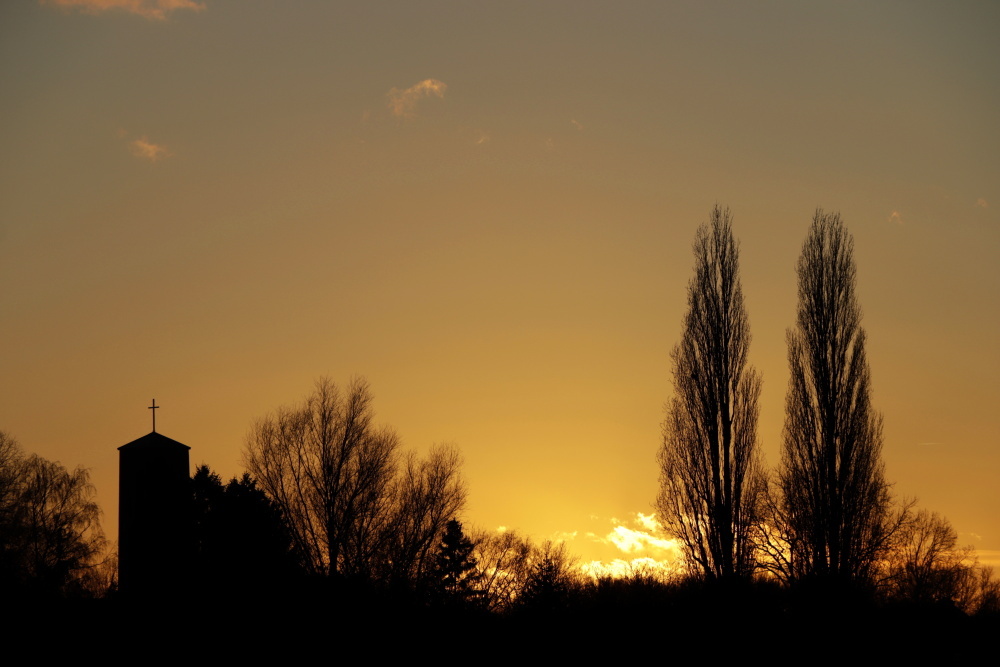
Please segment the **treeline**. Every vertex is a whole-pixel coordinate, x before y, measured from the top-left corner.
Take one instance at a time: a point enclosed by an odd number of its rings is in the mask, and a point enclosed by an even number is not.
[[[436,446],[423,458],[400,451],[393,431],[373,424],[371,391],[363,380],[354,380],[342,390],[324,378],[301,405],[281,409],[257,422],[249,432],[245,453],[248,471],[226,483],[205,464],[197,467],[191,481],[191,562],[175,564],[187,573],[186,584],[162,602],[210,602],[213,609],[258,608],[265,601],[284,611],[319,604],[336,614],[364,609],[401,618],[414,611],[475,619],[508,619],[525,629],[541,618],[572,624],[588,617],[610,624],[643,623],[659,618],[683,625],[691,613],[730,613],[747,605],[784,617],[850,607],[852,612],[897,609],[936,618],[950,614],[996,619],[1000,605],[1000,585],[978,565],[972,548],[960,546],[954,529],[936,513],[906,510],[866,579],[847,587],[816,577],[784,577],[766,560],[777,539],[766,522],[755,527],[771,541],[750,552],[756,569],[748,577],[716,577],[699,569],[697,560],[689,560],[685,570],[640,569],[616,578],[584,576],[562,544],[536,543],[515,531],[466,530],[459,521],[467,496],[455,447]],[[21,452],[11,437],[2,436],[3,501],[0,505],[4,599],[118,598],[113,555],[109,558],[87,475]]]

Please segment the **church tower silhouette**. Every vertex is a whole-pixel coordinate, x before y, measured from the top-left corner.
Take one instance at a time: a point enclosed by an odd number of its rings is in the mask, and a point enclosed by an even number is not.
[[[159,408],[154,401],[150,408],[153,412],[153,431],[120,447],[119,530],[119,589],[123,596],[134,598],[160,598],[178,595],[186,585],[192,556],[191,495],[188,446],[155,431],[155,410]]]

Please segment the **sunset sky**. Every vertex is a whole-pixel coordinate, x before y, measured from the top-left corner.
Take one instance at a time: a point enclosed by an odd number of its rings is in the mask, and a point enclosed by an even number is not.
[[[994,2],[466,2],[269,2],[254,0],[13,0],[0,4],[0,424],[30,452],[91,470],[110,539],[117,539],[118,447],[150,431],[150,399],[158,400],[157,431],[191,446],[192,465],[207,463],[226,477],[241,474],[244,439],[252,420],[305,397],[321,374],[341,383],[363,374],[373,390],[378,421],[394,426],[407,449],[451,441],[461,448],[470,495],[464,524],[491,530],[503,525],[542,539],[564,539],[581,560],[670,556],[649,541],[664,404],[672,395],[670,352],[680,335],[695,232],[716,203],[732,208],[753,339],[749,356],[764,378],[759,434],[766,463],[778,465],[788,375],[785,334],[796,318],[796,260],[815,210],[839,211],[853,236],[876,407],[885,416],[885,469],[897,495],[944,514],[985,559],[1000,563],[1000,7]]]

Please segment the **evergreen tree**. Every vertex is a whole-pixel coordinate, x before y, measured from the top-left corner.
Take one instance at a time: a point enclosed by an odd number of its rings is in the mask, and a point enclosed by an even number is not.
[[[452,519],[446,525],[436,557],[433,573],[434,601],[447,606],[464,606],[476,603],[481,596],[479,589],[481,576],[477,568],[477,562],[473,555],[475,544],[463,533],[460,521]]]
[[[194,515],[193,520],[196,559],[195,566],[196,575],[203,590],[233,596],[244,597],[273,591],[300,572],[287,529],[277,508],[256,485],[247,472],[239,479],[233,478],[224,486],[219,475],[203,464],[197,468],[192,481]]]

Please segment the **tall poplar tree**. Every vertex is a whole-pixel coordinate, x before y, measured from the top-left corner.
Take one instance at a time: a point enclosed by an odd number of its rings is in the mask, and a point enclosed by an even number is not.
[[[661,489],[656,505],[664,527],[681,541],[689,567],[709,578],[750,577],[755,567],[752,531],[756,518],[762,479],[758,458],[757,425],[760,376],[747,362],[751,336],[740,283],[738,247],[732,235],[732,214],[716,205],[709,224],[699,227],[694,245],[695,273],[688,287],[688,310],[684,320],[681,341],[672,351],[674,395],[667,408],[659,459],[661,467]]]
[[[789,573],[794,579],[809,576],[829,577],[855,582],[868,579],[892,531],[889,485],[885,482],[882,461],[882,417],[871,406],[870,372],[865,352],[865,334],[855,293],[856,277],[852,238],[838,215],[817,210],[798,263],[798,325],[787,333],[790,372],[781,471],[779,475],[784,530],[789,546]]]

